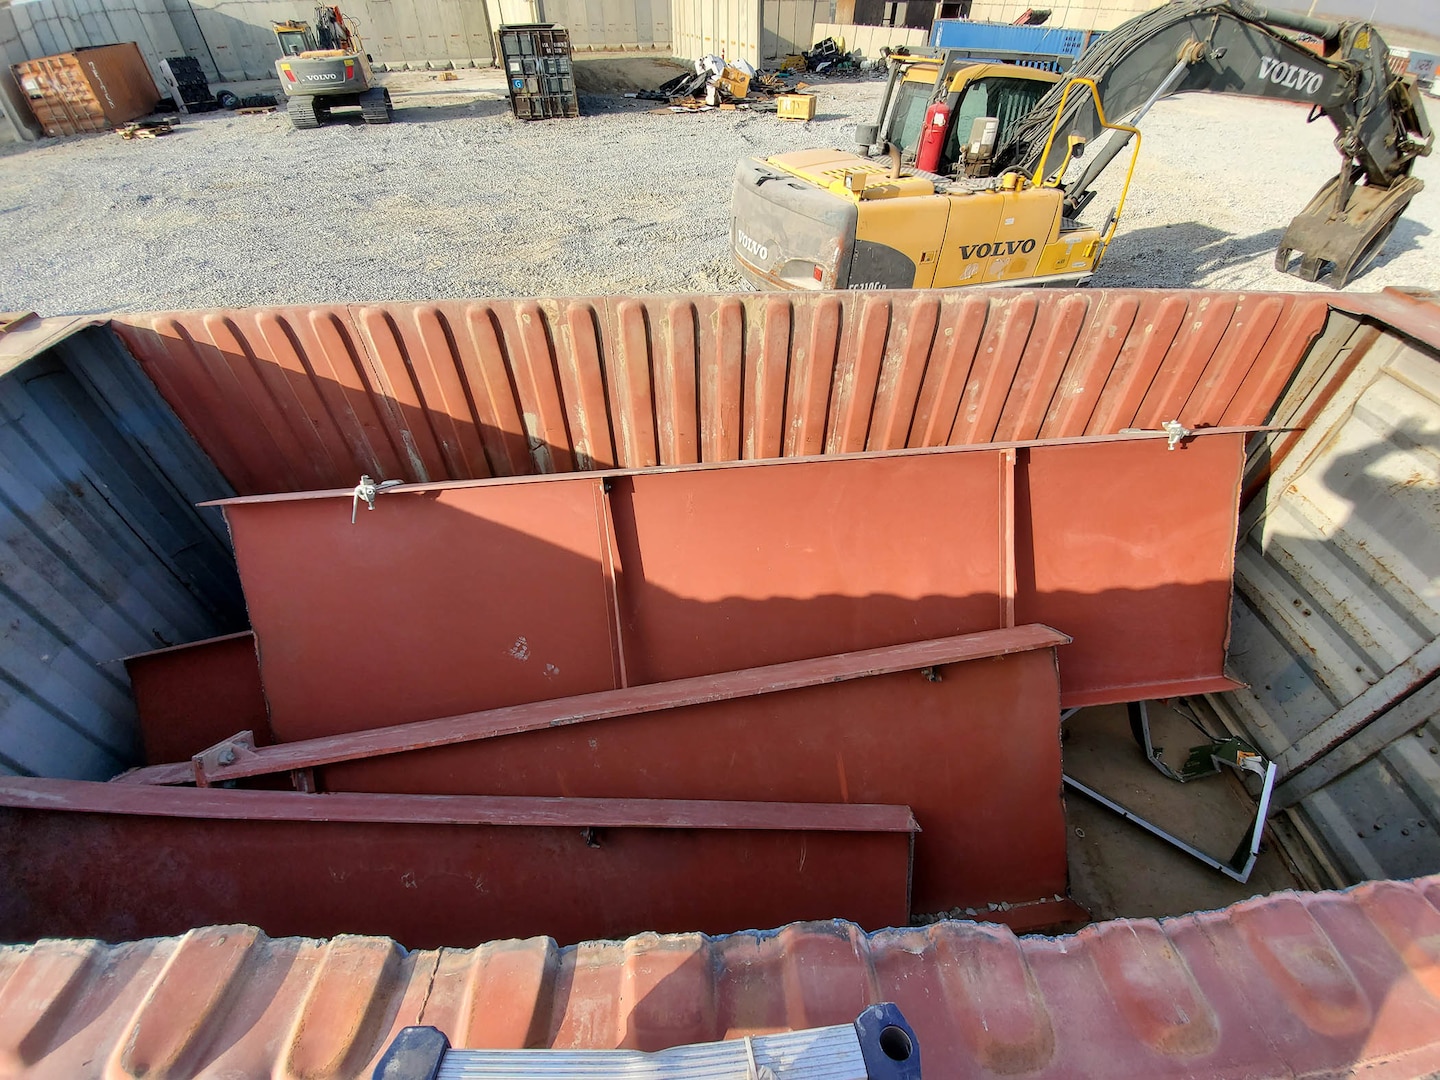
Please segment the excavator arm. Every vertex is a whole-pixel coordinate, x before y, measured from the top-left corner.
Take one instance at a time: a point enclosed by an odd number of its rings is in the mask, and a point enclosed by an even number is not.
[[[1342,167],[1288,228],[1277,255],[1277,268],[1312,281],[1332,266],[1331,283],[1340,288],[1370,263],[1422,183],[1411,175],[1415,158],[1429,154],[1433,137],[1413,78],[1389,73],[1386,46],[1378,32],[1366,23],[1336,23],[1258,7],[1244,0],[1176,0],[1125,23],[1092,46],[1068,74],[1095,82],[1108,117],[1136,122],[1157,99],[1177,93],[1207,91],[1279,99],[1312,105],[1312,120],[1323,114],[1335,125]],[[1046,145],[1053,128],[1069,135],[1091,140],[1103,131],[1090,95],[1065,95],[1063,82],[1040,100],[997,153],[996,166],[1049,176],[1060,168],[1065,138]],[[1124,146],[1125,138],[1112,138],[1065,187],[1069,212],[1079,214],[1094,196],[1093,182]],[[1322,52],[1315,52],[1284,31],[1304,32],[1320,40]],[[1295,252],[1301,254],[1297,267],[1289,265]]]

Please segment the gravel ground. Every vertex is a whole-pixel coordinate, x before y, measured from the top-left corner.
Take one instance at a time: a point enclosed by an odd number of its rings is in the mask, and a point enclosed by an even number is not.
[[[808,124],[785,123],[763,113],[651,114],[652,105],[610,96],[587,96],[579,120],[526,124],[513,119],[493,91],[475,100],[466,83],[437,84],[412,75],[410,95],[397,96],[397,123],[385,128],[342,124],[296,133],[281,113],[247,117],[219,114],[192,118],[166,139],[126,142],[110,134],[0,148],[1,310],[31,309],[46,313],[394,299],[740,289],[727,249],[730,178],[738,157],[853,142],[854,123],[871,118],[883,84],[877,80],[822,83],[818,119]],[[1304,110],[1281,104],[1207,95],[1162,102],[1147,121],[1144,150],[1119,233],[1095,285],[1298,289],[1310,287],[1272,268],[1272,250],[1285,225],[1337,166],[1327,123],[1306,126]],[[1440,158],[1418,169],[1432,187],[1416,199],[1376,266],[1352,288],[1369,290],[1395,284],[1440,288]],[[1103,190],[1091,215],[1103,214],[1111,199]],[[1104,179],[1116,187],[1123,171],[1117,164]]]

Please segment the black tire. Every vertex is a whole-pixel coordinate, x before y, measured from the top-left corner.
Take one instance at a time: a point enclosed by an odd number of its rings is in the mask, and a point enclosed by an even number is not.
[[[239,107],[240,99],[236,94],[227,90],[219,92],[216,96],[216,103],[222,108],[228,110],[233,110]]]

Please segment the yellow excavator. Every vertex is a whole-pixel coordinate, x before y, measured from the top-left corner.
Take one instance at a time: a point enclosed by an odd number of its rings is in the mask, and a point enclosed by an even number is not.
[[[976,63],[975,54],[920,50],[892,57],[877,123],[857,127],[858,152],[814,150],[741,161],[735,177],[731,235],[732,253],[744,277],[761,289],[804,290],[1082,284],[1092,275],[1114,237],[1140,147],[1139,122],[1158,99],[1180,92],[1212,91],[1309,103],[1312,121],[1324,116],[1335,125],[1342,167],[1291,223],[1277,249],[1276,269],[1342,288],[1371,264],[1423,182],[1411,175],[1416,158],[1430,153],[1433,138],[1414,77],[1389,72],[1387,45],[1369,23],[1330,21],[1257,7],[1246,0],[1174,0],[1107,33],[1063,74],[1064,57],[1031,58],[1024,63]],[[1098,222],[1084,220],[1098,175],[1132,143],[1127,174],[1113,208]],[[1089,143],[1109,134],[1079,169]]]

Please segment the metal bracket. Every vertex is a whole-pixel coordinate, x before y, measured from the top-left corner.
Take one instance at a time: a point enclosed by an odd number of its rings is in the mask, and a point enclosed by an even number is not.
[[[1176,419],[1163,422],[1161,426],[1168,436],[1167,443],[1167,449],[1173,451],[1185,440],[1191,437],[1193,433],[1191,429],[1185,427]]]
[[[254,731],[245,730],[193,756],[192,760],[196,785],[203,788],[225,783],[223,776],[218,778],[214,775],[244,758],[255,756]]]
[[[1243,740],[1232,738],[1192,748],[1183,767],[1177,771],[1163,760],[1163,749],[1152,745],[1146,702],[1129,703],[1132,728],[1149,761],[1167,778],[1183,783],[1205,776],[1218,774],[1222,766],[1253,773],[1263,779],[1254,822],[1241,839],[1230,859],[1222,862],[1146,820],[1110,798],[1067,775],[1063,775],[1064,784],[1095,801],[1237,882],[1247,882],[1258,856],[1276,778],[1277,767]]]
[[[375,510],[375,500],[379,492],[401,485],[404,481],[392,479],[376,482],[368,475],[362,474],[359,482],[352,492],[352,524],[356,524],[359,503],[363,500],[370,511]]]

